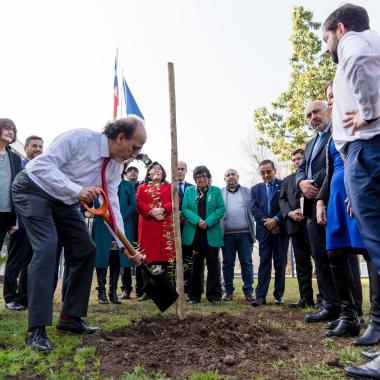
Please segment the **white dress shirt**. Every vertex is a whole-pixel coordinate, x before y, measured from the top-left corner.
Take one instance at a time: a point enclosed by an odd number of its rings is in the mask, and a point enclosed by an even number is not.
[[[25,171],[31,180],[52,197],[68,205],[76,204],[79,200],[79,193],[83,187],[93,186],[102,187],[101,174],[101,170],[103,159],[110,156],[108,144],[108,139],[104,134],[86,129],[74,129],[62,134],[55,139],[44,153],[36,157],[26,165]],[[124,165],[111,159],[108,164],[105,173],[108,190],[109,199],[114,212],[116,222],[120,230],[124,231],[123,220],[120,213],[118,194],[118,187],[121,181],[121,176]]]
[[[369,120],[374,119],[380,116],[380,38],[378,34],[370,29],[363,32],[349,32],[345,34],[339,42],[338,49],[338,54],[339,62],[333,85],[334,100],[333,111],[333,136],[337,149],[341,150],[345,143],[360,139],[367,140],[372,138],[380,133],[380,119],[373,122],[367,127],[357,131],[352,136],[352,128],[343,128],[343,121],[346,111],[359,110],[361,118],[365,120]]]

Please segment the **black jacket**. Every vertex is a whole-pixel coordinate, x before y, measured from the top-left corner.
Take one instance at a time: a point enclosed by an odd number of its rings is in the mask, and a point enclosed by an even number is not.
[[[283,179],[279,201],[281,212],[283,217],[286,222],[286,226],[287,234],[291,235],[295,233],[299,230],[301,225],[305,223],[305,221],[297,222],[292,219],[288,217],[288,213],[295,210],[300,208],[300,197],[302,194],[298,188],[296,182],[296,173],[295,173],[288,176]]]
[[[300,180],[307,180],[307,174],[309,166],[311,165],[312,173],[312,178],[315,182],[317,187],[321,189],[326,173],[326,154],[325,148],[328,141],[331,135],[330,129],[328,132],[324,133],[322,143],[311,161],[311,157],[313,150],[314,145],[316,142],[318,135],[317,135],[307,143],[305,150],[304,158],[296,174],[296,182],[298,187]],[[305,197],[304,208],[304,216],[311,217],[315,216],[315,199],[310,200]]]
[[[21,157],[12,151],[10,147],[8,146],[7,145],[6,149],[9,156],[10,165],[11,169],[11,182],[12,184],[16,176],[21,170]],[[13,204],[13,201],[12,204],[12,225],[14,225],[16,221],[16,216]],[[10,196],[12,196],[11,191],[11,187],[9,188]]]

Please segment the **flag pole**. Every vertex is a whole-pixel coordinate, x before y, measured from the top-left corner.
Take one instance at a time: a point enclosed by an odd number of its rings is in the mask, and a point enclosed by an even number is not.
[[[173,63],[169,62],[168,67],[169,92],[170,110],[171,147],[171,155],[172,193],[174,230],[176,253],[176,285],[179,296],[178,304],[179,316],[180,320],[185,319],[185,306],[184,283],[184,278],[183,259],[181,239],[180,228],[179,200],[178,189],[178,159],[177,138],[176,115],[175,85],[174,68]]]

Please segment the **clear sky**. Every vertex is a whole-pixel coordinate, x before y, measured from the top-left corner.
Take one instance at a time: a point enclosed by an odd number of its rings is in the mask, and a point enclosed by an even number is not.
[[[230,167],[237,168],[241,173],[241,181],[247,185],[252,179],[245,172],[250,163],[243,146],[253,127],[252,118],[254,109],[275,99],[281,91],[287,88],[289,69],[291,17],[293,7],[300,4],[313,12],[315,21],[323,21],[332,10],[341,5],[342,1],[241,0],[106,0],[56,0],[10,1],[0,0],[1,22],[0,115],[14,120],[19,131],[19,139],[23,141],[30,134],[42,135],[47,145],[59,134],[71,128],[88,128],[99,131],[112,116],[113,102],[113,68],[116,49],[119,48],[119,64],[146,120],[148,140],[144,150],[152,159],[160,161],[170,173],[170,134],[167,62],[174,62],[176,79],[177,115],[179,158],[186,161],[190,169],[199,164],[205,164],[210,168],[215,185],[223,185],[223,172]],[[365,7],[369,13],[372,28],[380,32],[380,2],[371,0],[354,2]]]

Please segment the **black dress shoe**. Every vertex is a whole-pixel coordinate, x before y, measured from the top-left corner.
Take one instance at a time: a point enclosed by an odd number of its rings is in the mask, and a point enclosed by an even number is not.
[[[252,301],[251,305],[254,307],[261,306],[266,304],[266,299],[261,297],[258,297]]]
[[[357,366],[347,367],[345,369],[345,373],[349,376],[356,378],[365,379],[380,379],[380,355],[373,360],[365,364]]]
[[[307,315],[305,318],[305,322],[310,323],[315,323],[334,320],[339,317],[339,311],[336,311],[328,309],[321,309],[321,310],[315,313]]]
[[[361,354],[363,357],[369,360],[372,360],[379,356],[380,356],[380,351],[364,350],[366,351],[362,351]]]
[[[110,302],[114,304],[120,304],[122,303],[118,297],[116,291],[112,291],[111,293],[111,290],[108,294]]]
[[[101,331],[101,328],[88,326],[88,324],[80,318],[73,318],[67,321],[66,321],[59,319],[56,328],[61,331],[67,331],[72,332],[78,334],[92,334]]]
[[[335,329],[329,329],[326,333],[325,335],[329,337],[335,336],[338,337],[357,336],[360,332],[360,324],[358,319],[351,320],[342,318],[339,323],[336,327]]]
[[[380,328],[370,322],[367,328],[361,337],[353,341],[353,344],[357,346],[371,346],[380,343]]]
[[[46,332],[45,327],[33,327],[28,331],[26,339],[26,344],[30,346],[34,349],[43,352],[50,352],[52,349],[52,347],[47,336]]]
[[[308,300],[304,298],[302,298],[296,303],[292,303],[287,306],[290,308],[303,309],[309,307],[315,307],[315,304],[313,300]]]
[[[278,297],[276,298],[275,296],[275,304],[278,305],[282,305],[284,304],[284,300],[283,297]]]
[[[27,309],[23,306],[23,305],[16,301],[14,301],[5,304],[6,308],[13,311],[22,311]]]
[[[340,316],[339,318],[328,322],[327,325],[328,330],[334,330],[338,325],[341,320]]]

